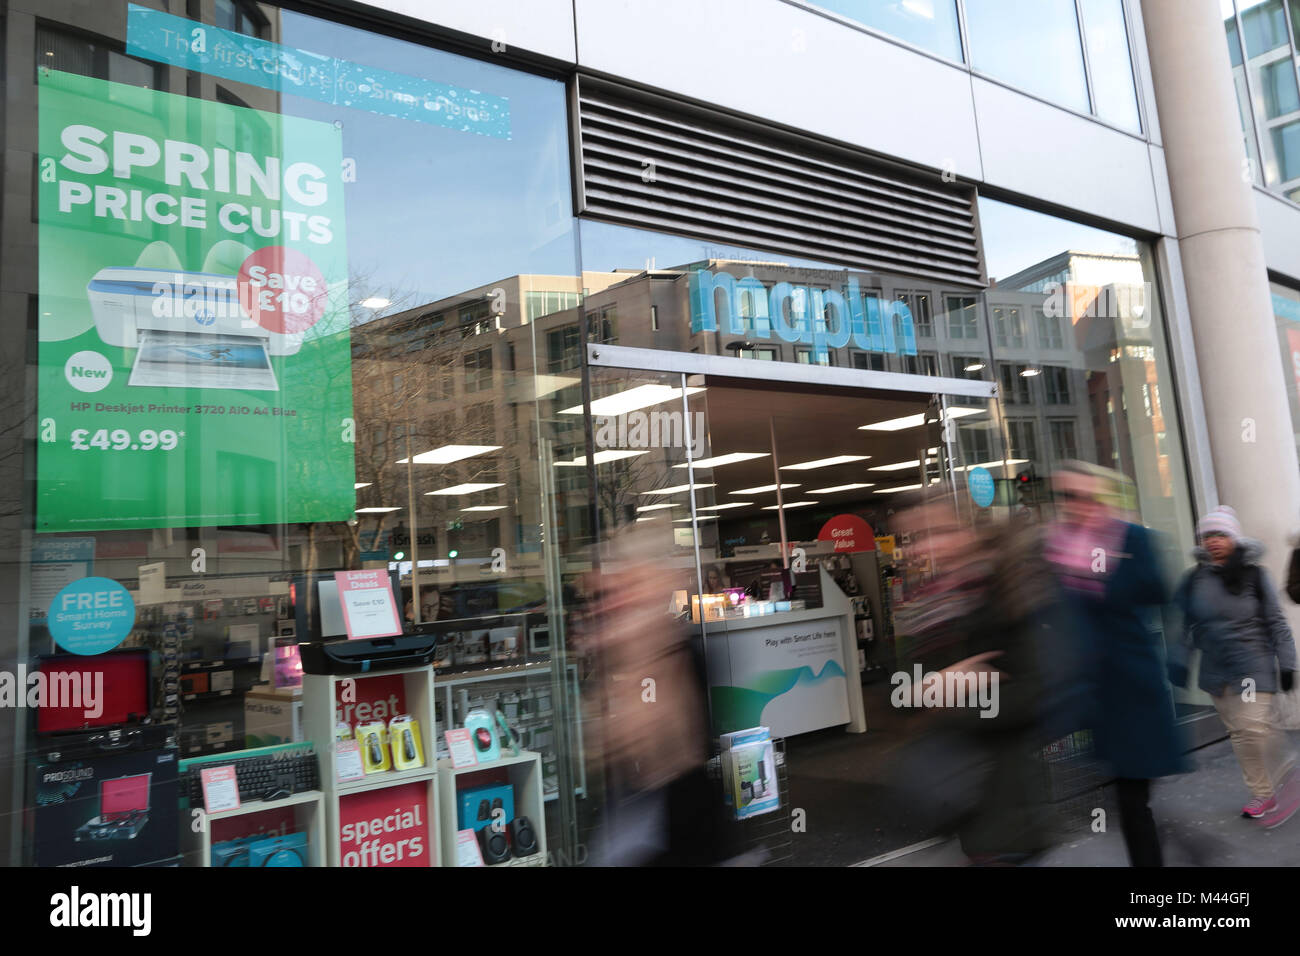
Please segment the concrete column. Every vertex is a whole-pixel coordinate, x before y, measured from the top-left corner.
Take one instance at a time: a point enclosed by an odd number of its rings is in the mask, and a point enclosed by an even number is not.
[[[1141,0],[1150,62],[1165,151],[1219,503],[1236,508],[1247,535],[1260,539],[1268,549],[1264,562],[1280,588],[1289,553],[1288,534],[1300,528],[1300,474],[1253,190],[1247,167],[1219,0]],[[1282,597],[1294,630],[1300,623],[1297,606]]]

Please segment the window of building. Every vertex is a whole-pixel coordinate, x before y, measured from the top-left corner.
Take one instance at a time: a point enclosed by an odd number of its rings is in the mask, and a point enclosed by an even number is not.
[[[1025,333],[1022,309],[1016,306],[994,305],[992,309],[997,346],[1006,348],[1023,349],[1025,345]]]
[[[651,327],[652,331],[657,332],[660,330],[659,321],[658,306],[652,305],[650,310],[651,312]]]
[[[834,362],[833,353],[829,350],[816,357],[811,349],[803,348],[796,348],[795,352],[796,360],[799,364],[815,364],[825,366],[833,366]]]
[[[1070,375],[1070,369],[1057,366],[1042,366],[1041,377],[1047,404],[1071,404]]]
[[[964,0],[972,68],[1058,104],[1086,114],[1090,104],[1084,67],[1082,43],[1074,0]]]
[[[1049,419],[1049,427],[1053,452],[1057,462],[1078,459],[1079,453],[1076,438],[1076,422],[1072,419]]]
[[[1064,340],[1062,332],[1062,325],[1063,317],[1058,315],[1048,315],[1045,309],[1041,307],[1034,307],[1035,322],[1038,334],[1038,344],[1041,349],[1050,350],[1058,350],[1064,348]]]
[[[737,357],[767,361],[779,361],[779,350],[775,347],[758,347],[750,349],[740,349],[736,351]]]
[[[955,0],[832,0],[816,0],[816,6],[840,14],[893,37],[952,60],[962,61],[962,52]]]
[[[492,388],[493,382],[493,371],[492,349],[486,348],[469,353],[464,357],[465,377],[465,392],[473,392]]]
[[[1009,445],[1009,457],[1033,463],[1039,460],[1036,434],[1037,430],[1037,423],[1035,419],[1013,419],[1007,421]]]
[[[881,353],[854,351],[852,355],[853,367],[861,370],[886,371],[885,355]]]
[[[1079,9],[1082,19],[1092,89],[1093,111],[1099,117],[1125,129],[1140,133],[1141,124],[1125,17],[1123,0],[1080,0]]]
[[[1028,405],[1032,403],[1030,379],[1022,374],[1029,367],[1023,364],[998,363],[998,372],[1001,397],[1004,402],[1010,404]]]
[[[919,352],[915,355],[905,355],[901,356],[903,371],[909,374],[917,374],[933,376],[940,376],[938,357],[936,353],[928,352]]]
[[[974,296],[947,296],[945,300],[948,338],[956,340],[977,340],[980,336],[976,305],[977,301]]]
[[[931,307],[930,294],[923,292],[899,291],[895,296],[906,305],[912,316],[915,335],[918,338],[932,338],[934,334]]]
[[[577,369],[581,362],[580,346],[581,342],[578,324],[574,323],[561,328],[548,331],[546,335],[548,364],[550,373],[557,373]]]

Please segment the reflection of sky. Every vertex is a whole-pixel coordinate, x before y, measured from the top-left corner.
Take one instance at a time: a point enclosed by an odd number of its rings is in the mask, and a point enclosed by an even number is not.
[[[1138,242],[1131,238],[981,197],[978,208],[989,280],[1012,275],[1067,250],[1103,254],[1136,255]]]
[[[511,139],[498,139],[283,95],[281,112],[343,125],[343,155],[356,160],[357,182],[345,184],[348,252],[356,287],[351,296],[372,295],[392,299],[394,310],[441,298],[519,273],[575,274],[564,86],[559,82],[283,11],[281,44],[509,98]]]

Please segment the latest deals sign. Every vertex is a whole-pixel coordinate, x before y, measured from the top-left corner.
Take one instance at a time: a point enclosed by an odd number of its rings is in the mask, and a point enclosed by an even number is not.
[[[37,529],[48,531],[268,524],[348,519],[355,508],[351,366],[340,130],[332,125],[50,71],[41,75],[39,101],[39,429]]]

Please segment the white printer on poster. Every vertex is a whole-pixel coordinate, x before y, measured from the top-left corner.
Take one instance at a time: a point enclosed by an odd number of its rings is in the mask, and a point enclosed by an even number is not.
[[[295,354],[301,347],[303,334],[276,334],[254,322],[241,305],[235,276],[125,267],[111,267],[100,270],[86,288],[98,334],[107,345],[138,349],[128,384],[132,386],[279,390],[270,357]]]

